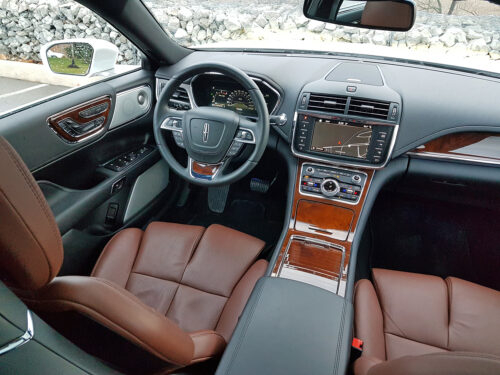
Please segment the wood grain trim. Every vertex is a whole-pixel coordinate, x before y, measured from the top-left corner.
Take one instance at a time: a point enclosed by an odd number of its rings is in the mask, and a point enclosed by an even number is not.
[[[354,210],[341,207],[335,204],[327,204],[310,200],[302,199],[298,201],[297,211],[294,229],[309,233],[314,233],[325,234],[337,239],[346,240],[349,233],[354,215]]]
[[[490,158],[478,155],[465,154],[453,152],[452,151],[463,147],[471,145],[491,136],[499,137],[500,133],[482,132],[465,132],[459,133],[449,134],[430,141],[419,147],[411,151],[411,153],[419,155],[436,155],[449,156],[450,158],[457,157],[470,157],[488,160],[498,161],[500,158],[496,158],[492,157]]]
[[[81,104],[63,111],[51,116],[47,120],[47,122],[52,129],[64,140],[71,143],[78,142],[94,135],[95,135],[103,130],[107,124],[111,109],[111,96],[106,95]],[[104,121],[102,125],[82,135],[75,136],[67,133],[59,124],[60,121],[68,118],[80,124],[85,124],[100,117],[104,117]],[[86,117],[85,118],[80,116],[80,112],[98,105],[102,104],[107,103],[108,105],[105,111],[92,116]]]
[[[303,164],[308,162],[303,159],[299,160],[296,176],[292,210],[289,220],[288,229],[283,243],[272,271],[272,276],[279,277],[280,269],[284,266],[290,266],[314,274],[316,269],[324,268],[323,260],[321,256],[315,257],[296,255],[293,260],[294,264],[290,265],[286,255],[286,251],[289,243],[292,236],[300,236],[307,237],[329,242],[345,248],[345,255],[342,276],[342,281],[346,281],[349,268],[349,262],[352,243],[366,197],[369,188],[374,174],[374,170],[361,170],[368,175],[358,203],[355,205],[341,202],[333,202],[327,198],[317,197],[307,197],[308,204],[312,204],[317,203],[337,207],[333,210],[329,208],[330,212],[336,212],[340,215],[347,215],[351,217],[351,222],[349,231],[346,239],[338,239],[338,233],[329,234],[317,231],[306,231],[302,230],[305,224],[324,222],[325,218],[325,214],[320,211],[316,214],[312,214],[304,215],[298,212],[299,205],[302,205],[305,198],[299,193],[300,183],[300,174]],[[345,230],[346,218],[341,217],[332,219],[328,223],[333,223],[337,222],[338,227],[332,229]],[[297,226],[297,217],[301,224]],[[308,259],[305,261],[301,262],[301,259]],[[331,272],[337,272],[332,269]]]
[[[195,161],[191,161],[191,171],[194,173],[205,176],[214,176],[218,171],[221,165],[222,164],[209,164],[199,163]]]

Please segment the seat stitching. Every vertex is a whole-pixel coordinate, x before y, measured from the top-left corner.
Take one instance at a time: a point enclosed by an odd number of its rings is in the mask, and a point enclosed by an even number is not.
[[[185,273],[185,272],[188,266],[191,262],[193,258],[194,257],[199,244],[202,238],[205,234],[206,232],[206,228],[204,228],[204,230],[199,233],[197,239],[196,237],[196,241],[193,241],[193,243],[190,249],[191,251],[191,255],[188,261],[187,261],[181,276],[180,279],[180,281],[181,283]]]
[[[135,256],[130,271],[129,275],[128,275],[126,283],[124,288],[128,290],[127,287],[127,286],[129,283],[131,274],[133,273],[134,268],[137,261],[138,257],[142,244],[143,240],[145,236],[145,232],[142,232],[141,235]]]
[[[378,301],[382,311],[384,312],[383,316],[384,318],[387,314],[388,319],[391,320],[391,321],[400,332],[403,336],[400,337],[404,337],[408,336],[396,323],[389,313],[387,312],[382,303],[380,303],[381,299],[380,297],[378,284],[375,278],[374,277],[373,281],[375,292],[376,292]],[[385,332],[385,326],[384,328],[384,334]]]
[[[450,279],[446,278],[447,289],[448,295],[448,327],[447,334],[448,332],[447,341],[447,348],[451,347],[450,346],[450,336],[451,318],[452,298],[453,295],[452,290],[452,284]]]
[[[166,281],[178,284],[180,283],[177,281],[166,278],[159,277],[152,275],[147,274],[145,273],[134,271],[132,271],[131,274],[135,274],[152,278],[159,280]]]
[[[155,276],[142,273],[135,271],[134,271],[130,274],[135,274],[152,278],[163,281],[171,282],[180,285],[208,294],[224,298],[229,299],[227,296],[215,293],[210,292],[203,289],[193,287],[187,284],[180,282]]]
[[[440,349],[446,350],[447,351],[451,351],[447,348],[445,348],[435,345],[431,345],[427,343],[426,343],[406,337],[391,333],[385,332],[384,333],[385,335],[389,335],[393,336],[410,341],[418,343],[424,345],[434,347]]]
[[[197,239],[193,243],[190,249],[191,251],[191,256],[185,266],[179,281],[178,286],[174,294],[167,310],[164,315],[167,316],[170,310],[177,295],[180,285],[188,286],[184,284],[183,285],[182,281],[187,268],[195,254],[196,251],[201,240],[201,239],[206,232],[206,228],[204,228],[204,230],[200,232]]]

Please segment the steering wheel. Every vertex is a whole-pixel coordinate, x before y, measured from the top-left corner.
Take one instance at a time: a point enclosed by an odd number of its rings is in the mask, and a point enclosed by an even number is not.
[[[254,81],[243,71],[230,65],[222,63],[209,62],[188,67],[170,79],[160,94],[154,113],[154,136],[161,154],[169,166],[181,177],[195,184],[209,186],[215,186],[233,183],[247,175],[256,165],[264,153],[269,137],[269,114],[265,100],[260,90]],[[170,98],[177,88],[187,79],[193,76],[209,72],[220,73],[233,79],[243,86],[248,92],[255,106],[258,117],[256,123],[228,109],[207,106],[194,108],[186,111],[179,111],[167,106]],[[164,138],[163,132],[172,132],[177,145],[184,148],[188,155],[188,164],[185,168],[175,159]],[[226,174],[224,172],[231,159],[236,156],[245,144],[253,144],[254,148],[250,156],[240,167]]]

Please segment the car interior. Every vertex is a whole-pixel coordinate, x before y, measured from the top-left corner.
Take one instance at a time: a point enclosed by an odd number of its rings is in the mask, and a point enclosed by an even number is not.
[[[180,374],[253,375],[257,374],[444,375],[500,374],[500,167],[500,74],[447,65],[352,53],[318,53],[273,49],[185,48],[168,35],[142,0],[77,1],[111,24],[142,52],[140,67],[68,90],[0,116],[0,374]],[[396,33],[412,29],[417,11],[413,0],[369,1],[339,13],[342,0],[304,1],[304,16],[317,21]],[[61,48],[42,47],[44,65],[70,49],[84,50],[85,39]],[[94,45],[89,75],[109,58],[106,44]]]

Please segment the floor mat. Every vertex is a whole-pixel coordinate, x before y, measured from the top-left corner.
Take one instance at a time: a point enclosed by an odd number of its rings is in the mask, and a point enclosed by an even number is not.
[[[371,266],[413,272],[435,275],[442,277],[453,276],[500,290],[500,226],[499,213],[494,210],[473,207],[465,205],[446,203],[441,201],[420,198],[408,195],[390,193],[381,195],[377,201],[371,219],[373,243]]]

